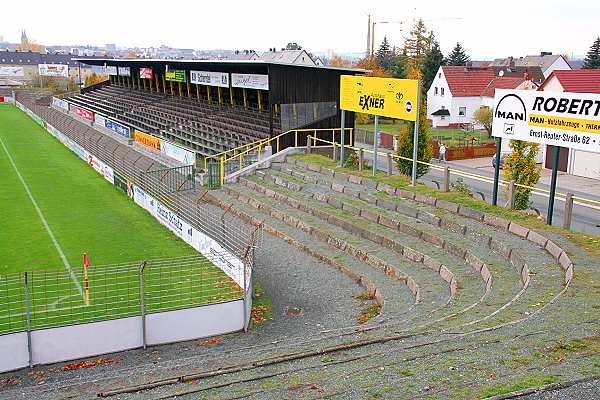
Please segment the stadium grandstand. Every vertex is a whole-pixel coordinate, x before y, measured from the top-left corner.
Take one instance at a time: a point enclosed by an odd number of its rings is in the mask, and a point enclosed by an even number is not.
[[[75,59],[96,69],[102,68],[109,80],[81,90],[81,93],[64,98],[73,107],[79,107],[128,127],[133,134],[136,130],[170,142],[196,154],[196,158],[200,159],[294,129],[312,129],[337,127],[341,124],[339,107],[340,75],[364,73],[364,70],[303,66],[257,60],[215,61],[194,60],[187,61],[135,59]],[[346,113],[345,126],[354,126],[354,113]],[[281,150],[293,144],[290,139],[282,138]],[[298,140],[305,144],[306,134]]]

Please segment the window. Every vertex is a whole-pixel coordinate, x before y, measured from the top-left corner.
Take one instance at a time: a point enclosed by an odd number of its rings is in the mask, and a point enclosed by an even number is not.
[[[461,116],[465,116],[466,114],[466,107],[459,107],[459,111],[458,115]]]
[[[435,87],[435,95],[438,95],[438,87]]]
[[[441,90],[441,96],[444,96],[445,92],[445,88],[442,87]]]
[[[442,115],[440,119],[443,120],[447,119],[446,118],[446,117]]]
[[[445,107],[445,106],[442,105],[441,108],[443,110],[447,109]]]
[[[441,71],[438,75],[439,78],[441,78]]]

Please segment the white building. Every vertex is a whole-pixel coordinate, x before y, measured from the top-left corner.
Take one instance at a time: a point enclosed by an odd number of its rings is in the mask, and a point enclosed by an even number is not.
[[[427,117],[432,120],[433,127],[438,128],[442,127],[451,128],[468,127],[473,123],[474,113],[482,107],[493,107],[495,89],[530,89],[538,87],[532,82],[523,77],[503,76],[498,76],[496,71],[490,68],[475,68],[459,66],[441,66],[427,94]]]
[[[600,70],[596,69],[584,70],[570,70],[569,71],[559,70],[552,73],[540,87],[540,90],[548,91],[561,92],[587,93],[600,94]],[[575,175],[596,179],[600,179],[600,154],[565,148],[561,148],[559,155],[559,170],[565,172]],[[552,168],[552,146],[543,146],[545,164],[546,168]]]
[[[555,55],[550,52],[541,52],[540,55],[530,55],[518,58],[509,57],[504,59],[495,59],[489,66],[505,66],[514,65],[518,67],[528,66],[530,67],[535,66],[539,66],[542,70],[545,78],[548,78],[553,71],[568,70],[572,70],[572,68],[567,61],[562,55]]]

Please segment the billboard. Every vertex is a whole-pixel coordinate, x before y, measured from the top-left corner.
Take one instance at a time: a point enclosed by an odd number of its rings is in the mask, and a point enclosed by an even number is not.
[[[130,67],[118,67],[118,75],[121,76],[130,77],[131,75]]]
[[[85,151],[86,161],[88,164],[90,166],[100,174],[109,182],[114,185],[114,173],[113,169],[100,160],[92,154],[84,150]]]
[[[116,66],[106,66],[104,67],[106,74],[114,76],[118,75],[118,71]]]
[[[195,165],[196,157],[194,152],[188,150],[173,144],[160,138],[160,149],[162,153],[169,157],[179,161],[186,165]]]
[[[92,72],[96,74],[97,75],[108,75],[106,68],[107,67],[94,65],[92,67]]]
[[[600,153],[600,94],[514,90],[505,90],[497,89],[495,93],[494,114],[492,129],[492,136],[570,148],[591,152]]]
[[[126,126],[116,122],[109,119],[106,119],[105,124],[104,126],[109,129],[127,138],[131,137],[130,136],[130,131],[129,127]]]
[[[184,70],[170,70],[165,72],[165,80],[170,81],[186,83],[186,75]]]
[[[269,84],[268,75],[254,74],[239,74],[231,73],[231,86],[234,87],[254,89],[269,90]]]
[[[160,139],[151,135],[142,132],[136,129],[134,132],[134,140],[153,150],[157,151],[161,151],[161,143]]]
[[[69,77],[69,69],[68,65],[58,64],[38,64],[39,76],[60,77]]]
[[[24,77],[24,67],[2,66],[0,66],[0,76],[7,77]]]
[[[153,72],[152,68],[140,68],[139,72],[139,76],[141,79],[145,79],[152,80],[153,78]]]
[[[59,98],[53,97],[52,100],[52,104],[57,107],[58,107],[67,111],[69,110],[69,106],[68,102],[64,100]]]
[[[208,86],[213,86],[229,88],[229,74],[220,72],[200,71],[195,71],[191,70],[190,73],[190,83]]]
[[[417,116],[418,80],[341,75],[340,79],[340,109],[368,114],[412,121],[415,121]]]
[[[93,121],[94,117],[93,116],[93,112],[87,110],[77,106],[75,106],[74,109],[76,114],[81,117],[87,120],[92,121]]]
[[[100,126],[105,127],[106,118],[102,115],[96,113],[95,115],[94,122],[95,124]]]

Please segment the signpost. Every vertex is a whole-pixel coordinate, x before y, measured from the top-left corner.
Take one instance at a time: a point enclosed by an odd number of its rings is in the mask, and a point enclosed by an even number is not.
[[[600,153],[600,95],[595,94],[579,93],[514,90],[503,90],[497,89],[495,95],[495,108],[492,129],[492,135],[498,139],[503,138],[514,140],[520,140],[554,146],[552,180],[548,207],[547,222],[551,226],[554,206],[559,150],[563,147],[590,152]],[[498,140],[494,189],[497,194],[499,179],[498,173],[499,165],[500,140]]]
[[[381,116],[410,121],[415,121],[413,161],[412,184],[416,185],[417,154],[418,134],[418,117],[420,109],[420,82],[416,80],[371,77],[342,75],[340,82],[340,109],[373,115],[375,115],[374,149],[373,176],[377,168],[377,142],[379,134],[378,129],[379,116]]]

